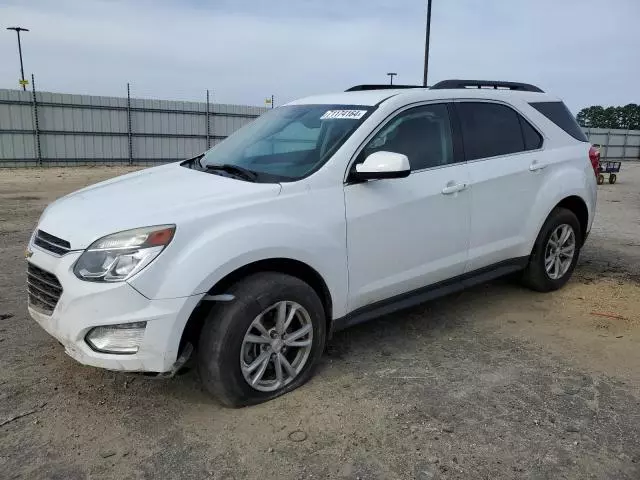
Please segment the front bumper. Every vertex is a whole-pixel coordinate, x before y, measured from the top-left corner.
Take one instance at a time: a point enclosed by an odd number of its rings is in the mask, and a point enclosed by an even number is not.
[[[203,295],[168,299],[152,300],[145,297],[126,282],[108,283],[96,283],[79,280],[72,272],[72,267],[82,252],[71,252],[61,257],[57,257],[33,247],[33,254],[29,261],[38,267],[56,275],[63,288],[63,292],[52,314],[47,315],[29,306],[29,313],[44,329],[64,346],[67,354],[82,364],[113,370],[148,372],[169,372],[177,359],[180,340],[186,322]],[[85,342],[85,336],[94,326],[147,321],[144,337],[136,354],[112,354],[96,352]]]

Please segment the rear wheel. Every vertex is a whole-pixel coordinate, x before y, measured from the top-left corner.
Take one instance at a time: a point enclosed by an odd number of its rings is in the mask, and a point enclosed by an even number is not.
[[[609,179],[609,183],[611,184],[615,184],[617,180],[617,175],[615,174],[610,174]]]
[[[546,292],[556,290],[562,287],[570,278],[577,262],[581,245],[582,234],[579,221],[574,213],[567,209],[561,208],[555,208],[551,213],[541,229],[534,245],[534,249],[524,273],[523,280],[527,286],[537,291]]]
[[[198,366],[201,378],[206,389],[225,405],[236,407],[264,402],[299,387],[311,377],[324,348],[326,329],[324,309],[315,291],[300,279],[285,274],[266,272],[253,275],[241,281],[225,292],[234,296],[235,300],[215,305],[205,322],[200,339],[198,353]]]
[[[597,184],[600,185],[602,185],[603,184],[605,179],[603,174],[598,174],[597,180]]]

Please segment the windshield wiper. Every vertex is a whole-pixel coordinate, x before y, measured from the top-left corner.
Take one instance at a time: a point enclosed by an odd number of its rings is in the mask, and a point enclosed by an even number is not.
[[[255,172],[246,168],[230,164],[224,164],[220,165],[206,165],[206,170],[223,171],[237,176],[249,181],[254,182],[257,180],[258,174]]]

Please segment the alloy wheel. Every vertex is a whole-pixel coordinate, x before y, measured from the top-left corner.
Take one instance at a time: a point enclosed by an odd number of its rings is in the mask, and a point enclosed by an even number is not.
[[[564,276],[570,268],[576,252],[576,239],[574,230],[569,224],[562,224],[555,228],[550,236],[545,249],[544,261],[546,273],[551,279],[556,280]]]
[[[241,348],[240,363],[242,374],[249,385],[253,388],[260,391],[273,391],[283,387],[290,383],[298,376],[305,366],[310,355],[313,343],[313,326],[310,315],[305,308],[296,302],[288,301],[279,301],[266,309],[255,318],[245,334]]]

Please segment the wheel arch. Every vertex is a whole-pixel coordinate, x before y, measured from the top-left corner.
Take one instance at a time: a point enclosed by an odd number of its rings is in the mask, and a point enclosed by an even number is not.
[[[526,255],[531,255],[535,254],[536,243],[535,241],[548,218],[557,208],[564,208],[570,211],[576,215],[581,230],[581,234],[579,240],[580,248],[587,239],[587,229],[589,228],[590,216],[586,201],[578,193],[573,193],[558,200],[557,199],[548,205],[544,211],[546,215],[538,217],[539,219],[535,226],[532,226],[531,235],[531,243],[528,244],[527,248],[523,254]]]
[[[288,258],[270,258],[252,262],[238,268],[217,281],[208,291],[208,295],[220,295],[225,293],[231,285],[250,275],[261,272],[274,272],[286,274],[296,277],[308,284],[318,295],[324,307],[326,325],[328,335],[332,331],[333,301],[331,294],[326,282],[320,273],[312,267],[301,261]],[[205,316],[216,302],[200,302],[191,314],[182,332],[180,343],[180,351],[188,341],[195,345],[199,337]]]
[[[581,229],[580,245],[582,246],[586,239],[589,222],[589,211],[586,202],[580,197],[576,195],[572,195],[561,200],[551,211],[557,208],[564,208],[569,210],[575,214],[579,222]]]

